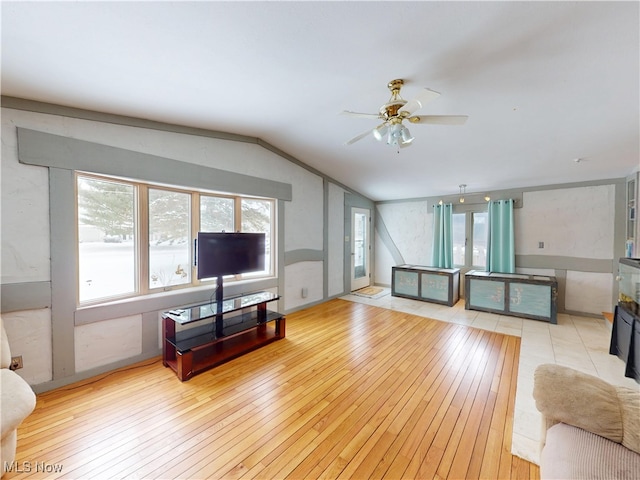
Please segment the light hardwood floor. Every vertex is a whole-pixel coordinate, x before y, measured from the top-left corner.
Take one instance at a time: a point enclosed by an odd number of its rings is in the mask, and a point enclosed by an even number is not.
[[[510,454],[520,338],[431,320],[395,311],[337,299],[287,316],[286,338],[181,383],[158,359],[39,395],[35,412],[20,426],[17,465],[23,471],[10,473],[5,478],[250,478],[273,479],[369,478],[538,479],[539,467]]]

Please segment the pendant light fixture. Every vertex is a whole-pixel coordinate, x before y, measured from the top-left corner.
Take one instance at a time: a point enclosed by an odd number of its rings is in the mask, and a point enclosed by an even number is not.
[[[466,190],[466,184],[460,184],[459,186],[460,190],[460,194],[459,203],[464,203],[465,201],[464,194],[465,196]]]
[[[468,205],[470,201],[472,205],[478,205],[484,202],[491,202],[491,194],[487,193],[477,192],[469,194],[469,198],[467,198],[466,190],[467,184],[459,184],[459,193],[457,199],[458,203]],[[439,205],[443,205],[445,201],[448,202],[455,202],[456,198],[455,194],[450,194],[452,195],[448,195],[443,199],[439,199],[438,202]]]

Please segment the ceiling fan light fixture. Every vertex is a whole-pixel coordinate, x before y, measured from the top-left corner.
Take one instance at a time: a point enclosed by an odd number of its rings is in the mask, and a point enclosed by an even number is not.
[[[373,131],[373,135],[376,140],[381,141],[387,133],[389,128],[388,129],[388,124],[384,123],[375,128]]]
[[[409,129],[402,125],[401,130],[401,134],[402,142],[403,144],[407,144],[411,143],[414,139],[414,138],[409,131]]]
[[[390,126],[388,135],[387,144],[390,145],[399,145],[401,138],[401,132],[402,124],[396,123]]]

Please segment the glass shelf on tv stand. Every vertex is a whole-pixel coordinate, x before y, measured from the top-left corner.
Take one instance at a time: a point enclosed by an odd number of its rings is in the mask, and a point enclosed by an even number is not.
[[[184,325],[210,318],[219,314],[225,314],[266,303],[278,300],[280,297],[276,294],[264,291],[237,296],[223,299],[221,309],[215,300],[207,303],[168,311],[163,314],[169,317],[178,324]]]

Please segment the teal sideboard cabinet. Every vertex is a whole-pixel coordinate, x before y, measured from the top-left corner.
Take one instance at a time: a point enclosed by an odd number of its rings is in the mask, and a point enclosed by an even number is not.
[[[459,299],[459,293],[460,269],[447,269],[423,266],[405,264],[392,267],[392,280],[391,295],[395,296],[430,302],[442,304],[449,306],[455,305]]]
[[[472,270],[465,274],[465,310],[477,310],[550,322],[557,325],[557,301],[558,285],[555,277],[534,275],[496,273]]]

